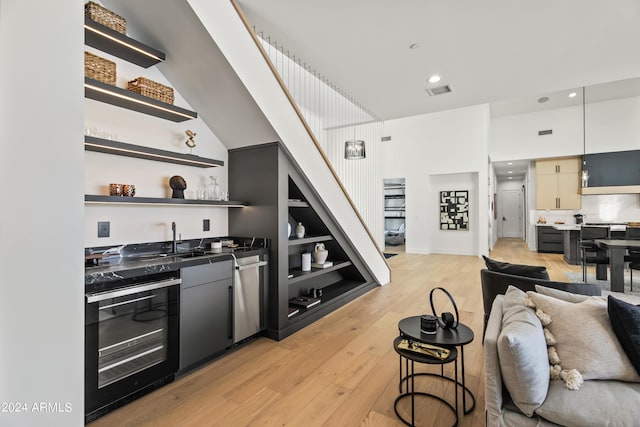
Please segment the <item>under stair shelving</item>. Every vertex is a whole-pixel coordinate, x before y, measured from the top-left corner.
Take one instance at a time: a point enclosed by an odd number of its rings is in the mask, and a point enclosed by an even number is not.
[[[242,199],[251,200],[251,209],[234,210],[229,212],[229,230],[231,234],[242,231],[271,239],[269,274],[269,325],[266,336],[279,340],[301,329],[377,286],[372,275],[313,188],[277,142],[231,150],[228,159],[230,192]],[[306,273],[301,270],[302,253],[312,252],[316,243],[323,243],[329,253],[327,260],[334,264],[326,268],[314,268]],[[301,308],[291,316],[289,300],[297,297],[310,295],[313,290],[322,290],[321,303],[307,309]],[[302,222],[306,229],[304,238],[296,238],[293,229],[297,222]],[[287,223],[291,225],[292,232],[289,237]]]

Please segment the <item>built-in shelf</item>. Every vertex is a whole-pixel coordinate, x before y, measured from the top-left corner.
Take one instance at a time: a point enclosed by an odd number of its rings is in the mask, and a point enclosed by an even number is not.
[[[139,197],[112,196],[96,195],[85,195],[85,203],[108,204],[124,204],[161,205],[184,206],[193,206],[195,205],[217,207],[243,207],[248,206],[248,203],[243,201],[220,201],[206,200],[184,199],[161,198]]]
[[[320,236],[313,236],[301,238],[289,238],[288,242],[289,246],[301,245],[310,244],[326,241],[333,240],[333,237],[330,235],[324,235]]]
[[[405,219],[405,216],[385,216],[385,219]]]
[[[140,66],[147,68],[165,60],[165,54],[151,47],[109,28],[86,17],[84,21],[85,35],[85,44]]]
[[[192,111],[150,98],[137,93],[85,77],[85,97],[120,107],[172,121],[179,122],[197,118],[197,113]]]
[[[334,261],[334,265],[331,267],[317,269],[313,267],[311,271],[305,272],[299,269],[295,269],[289,270],[289,274],[293,274],[293,277],[289,278],[288,283],[290,285],[302,280],[305,280],[317,276],[346,267],[352,265],[352,262],[349,261],[339,262]]]
[[[321,303],[309,308],[295,307],[299,309],[298,313],[289,317],[289,322],[295,322],[304,319],[307,315],[312,313],[317,310],[320,310],[334,302],[338,299],[343,298],[353,292],[361,289],[363,285],[361,281],[347,280],[342,280],[329,286],[323,288],[323,295],[320,297]]]
[[[205,168],[220,166],[224,165],[223,161],[206,158],[190,154],[185,154],[179,153],[115,141],[89,136],[85,136],[85,150],[90,151],[143,159],[162,162]]]
[[[295,208],[306,208],[310,207],[308,203],[304,201],[294,200],[289,200],[288,203],[288,207]]]

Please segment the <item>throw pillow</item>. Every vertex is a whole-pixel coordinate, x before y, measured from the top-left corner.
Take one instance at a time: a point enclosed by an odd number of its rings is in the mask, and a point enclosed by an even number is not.
[[[526,292],[537,307],[549,315],[552,321],[547,327],[555,337],[557,341],[556,347],[563,370],[569,370],[576,369],[585,380],[592,379],[607,379],[634,382],[640,382],[640,378],[621,346],[611,326],[607,310],[607,302],[598,297],[592,297],[580,303],[571,303],[533,292]]]
[[[549,370],[545,340],[540,322],[536,317],[532,309],[525,307],[523,303],[525,294],[522,290],[509,285],[503,301],[503,311],[502,328],[497,341],[497,345],[503,382],[508,390],[514,404],[525,414],[529,416],[544,402],[548,391],[549,383]]]
[[[608,312],[612,327],[623,349],[638,373],[640,373],[640,307],[620,300],[610,295],[608,297]]]
[[[545,295],[559,299],[565,301],[573,303],[579,303],[591,298],[591,296],[573,293],[553,288],[546,287],[541,285],[535,285],[535,289],[537,293]]]
[[[483,256],[487,269],[491,271],[525,277],[535,278],[545,280],[549,280],[549,276],[546,267],[542,266],[534,266],[502,262],[491,259],[483,255]]]

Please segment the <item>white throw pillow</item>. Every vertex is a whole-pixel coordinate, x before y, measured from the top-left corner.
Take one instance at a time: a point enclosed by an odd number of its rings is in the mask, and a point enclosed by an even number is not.
[[[503,312],[502,327],[497,343],[500,366],[503,382],[509,391],[514,404],[526,415],[531,416],[536,408],[542,405],[547,395],[549,384],[549,368],[545,340],[541,325],[532,309],[524,306],[525,293],[521,290],[509,285],[503,301]]]
[[[527,292],[537,307],[550,316],[552,321],[547,327],[555,337],[557,341],[556,347],[563,370],[577,369],[585,380],[594,379],[604,379],[640,382],[640,378],[621,346],[611,326],[607,309],[607,303],[599,297],[591,297],[579,303],[573,303],[532,292]]]

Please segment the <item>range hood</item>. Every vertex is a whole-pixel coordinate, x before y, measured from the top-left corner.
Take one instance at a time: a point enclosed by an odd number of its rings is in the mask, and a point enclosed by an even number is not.
[[[601,194],[619,194],[640,193],[640,150],[625,151],[591,154],[584,155],[584,160],[589,173],[589,186],[582,188],[582,195]]]

